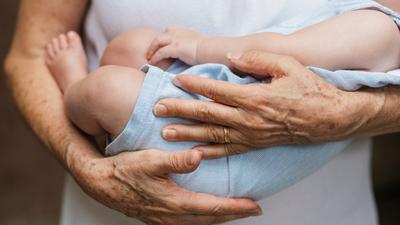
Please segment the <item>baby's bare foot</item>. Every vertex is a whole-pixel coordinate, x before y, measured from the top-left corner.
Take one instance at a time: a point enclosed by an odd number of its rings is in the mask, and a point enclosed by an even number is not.
[[[72,31],[71,31],[66,34],[62,34],[52,40],[47,46],[47,54],[46,63],[48,67],[63,93],[73,84],[85,78],[88,74],[87,67],[87,60],[86,55],[83,48],[81,40],[78,34]]]

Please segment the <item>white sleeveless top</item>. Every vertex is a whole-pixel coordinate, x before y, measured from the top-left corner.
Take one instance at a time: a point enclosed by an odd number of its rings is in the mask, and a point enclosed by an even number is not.
[[[179,25],[192,28],[209,35],[240,35],[252,33],[317,7],[329,0],[186,0],[119,0],[115,1],[105,0],[93,0],[87,16],[85,26],[87,51],[89,56],[90,69],[97,67],[99,59],[108,41],[119,33],[135,27],[153,27],[161,30],[168,25]],[[370,153],[371,145],[369,140],[356,140],[347,149],[315,173],[296,184],[270,197],[259,202],[264,212],[263,216],[244,219],[226,223],[226,225],[270,225],[376,225],[377,221],[375,207],[371,189],[370,172]],[[109,209],[85,195],[72,179],[68,176],[65,189],[61,225],[86,224],[84,225],[138,225],[142,223]]]

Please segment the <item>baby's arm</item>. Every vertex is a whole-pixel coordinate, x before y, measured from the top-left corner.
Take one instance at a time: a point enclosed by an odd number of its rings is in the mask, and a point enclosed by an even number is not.
[[[238,54],[250,50],[260,50],[278,54],[289,55],[294,57],[306,65],[312,65],[334,70],[337,69],[358,69],[374,71],[386,71],[391,69],[398,68],[400,61],[400,33],[396,25],[390,17],[378,11],[370,10],[360,10],[346,13],[332,18],[289,35],[266,32],[240,37],[197,37],[191,41],[197,43],[195,50],[188,48],[193,45],[186,44],[184,43],[190,40],[181,38],[182,35],[177,35],[178,40],[171,43],[174,47],[165,46],[154,53],[155,58],[172,57],[178,58],[184,61],[192,61],[198,64],[205,63],[219,63],[228,64],[226,57],[226,53]],[[195,58],[190,60],[185,60],[191,57]]]
[[[206,38],[201,44],[198,49],[198,60],[200,63],[211,62],[227,63],[226,56],[227,52],[240,53],[249,50],[261,50],[284,55],[290,55],[294,57],[305,65],[312,65],[334,70],[337,69],[359,69],[375,71],[386,71],[391,69],[398,68],[400,61],[400,33],[395,23],[386,15],[380,12],[371,10],[361,10],[346,13],[332,18],[289,35],[284,35],[273,33],[262,33],[236,38]]]

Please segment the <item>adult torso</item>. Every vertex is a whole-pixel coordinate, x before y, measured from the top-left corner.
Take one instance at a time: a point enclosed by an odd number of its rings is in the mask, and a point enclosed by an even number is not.
[[[230,36],[247,34],[255,32],[305,12],[313,10],[328,0],[299,0],[295,1],[285,0],[180,0],[167,0],[163,1],[157,0],[120,0],[116,1],[100,0],[93,0],[86,21],[85,28],[87,39],[90,43],[87,46],[91,67],[97,66],[98,59],[102,53],[108,41],[120,33],[136,27],[150,27],[161,30],[170,25],[177,25],[191,28],[208,35],[228,35]]]

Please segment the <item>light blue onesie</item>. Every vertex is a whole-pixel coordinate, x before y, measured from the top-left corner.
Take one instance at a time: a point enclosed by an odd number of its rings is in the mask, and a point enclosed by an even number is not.
[[[256,150],[241,155],[229,156],[212,160],[203,160],[197,171],[187,174],[170,174],[178,185],[193,191],[209,193],[221,196],[236,197],[249,197],[256,200],[264,198],[291,185],[314,172],[346,147],[349,141],[304,145],[292,145]],[[182,119],[172,118],[157,118],[152,114],[153,107],[158,100],[165,98],[175,98],[204,99],[204,97],[188,93],[173,85],[171,81],[176,74],[182,73],[194,75],[241,84],[258,82],[250,76],[240,77],[232,73],[226,66],[219,64],[204,64],[190,67],[178,61],[171,66],[167,72],[147,64],[142,70],[147,74],[134,110],[128,123],[122,133],[106,147],[106,155],[113,155],[125,150],[139,150],[153,148],[168,151],[176,151],[189,149],[200,143],[186,142],[167,142],[161,137],[160,132],[163,127],[172,123],[182,123],[191,124],[195,122]],[[304,15],[289,20],[275,27],[268,28],[262,31],[285,33],[290,33],[347,11],[368,8],[373,8],[384,12],[393,18],[396,23],[400,26],[400,17],[394,12],[372,1],[366,0],[336,0],[329,3],[312,14]],[[343,90],[352,91],[356,90],[363,86],[380,87],[390,84],[400,85],[400,71],[394,71],[387,73],[374,73],[358,71],[330,71],[319,68],[308,67],[328,82]]]

